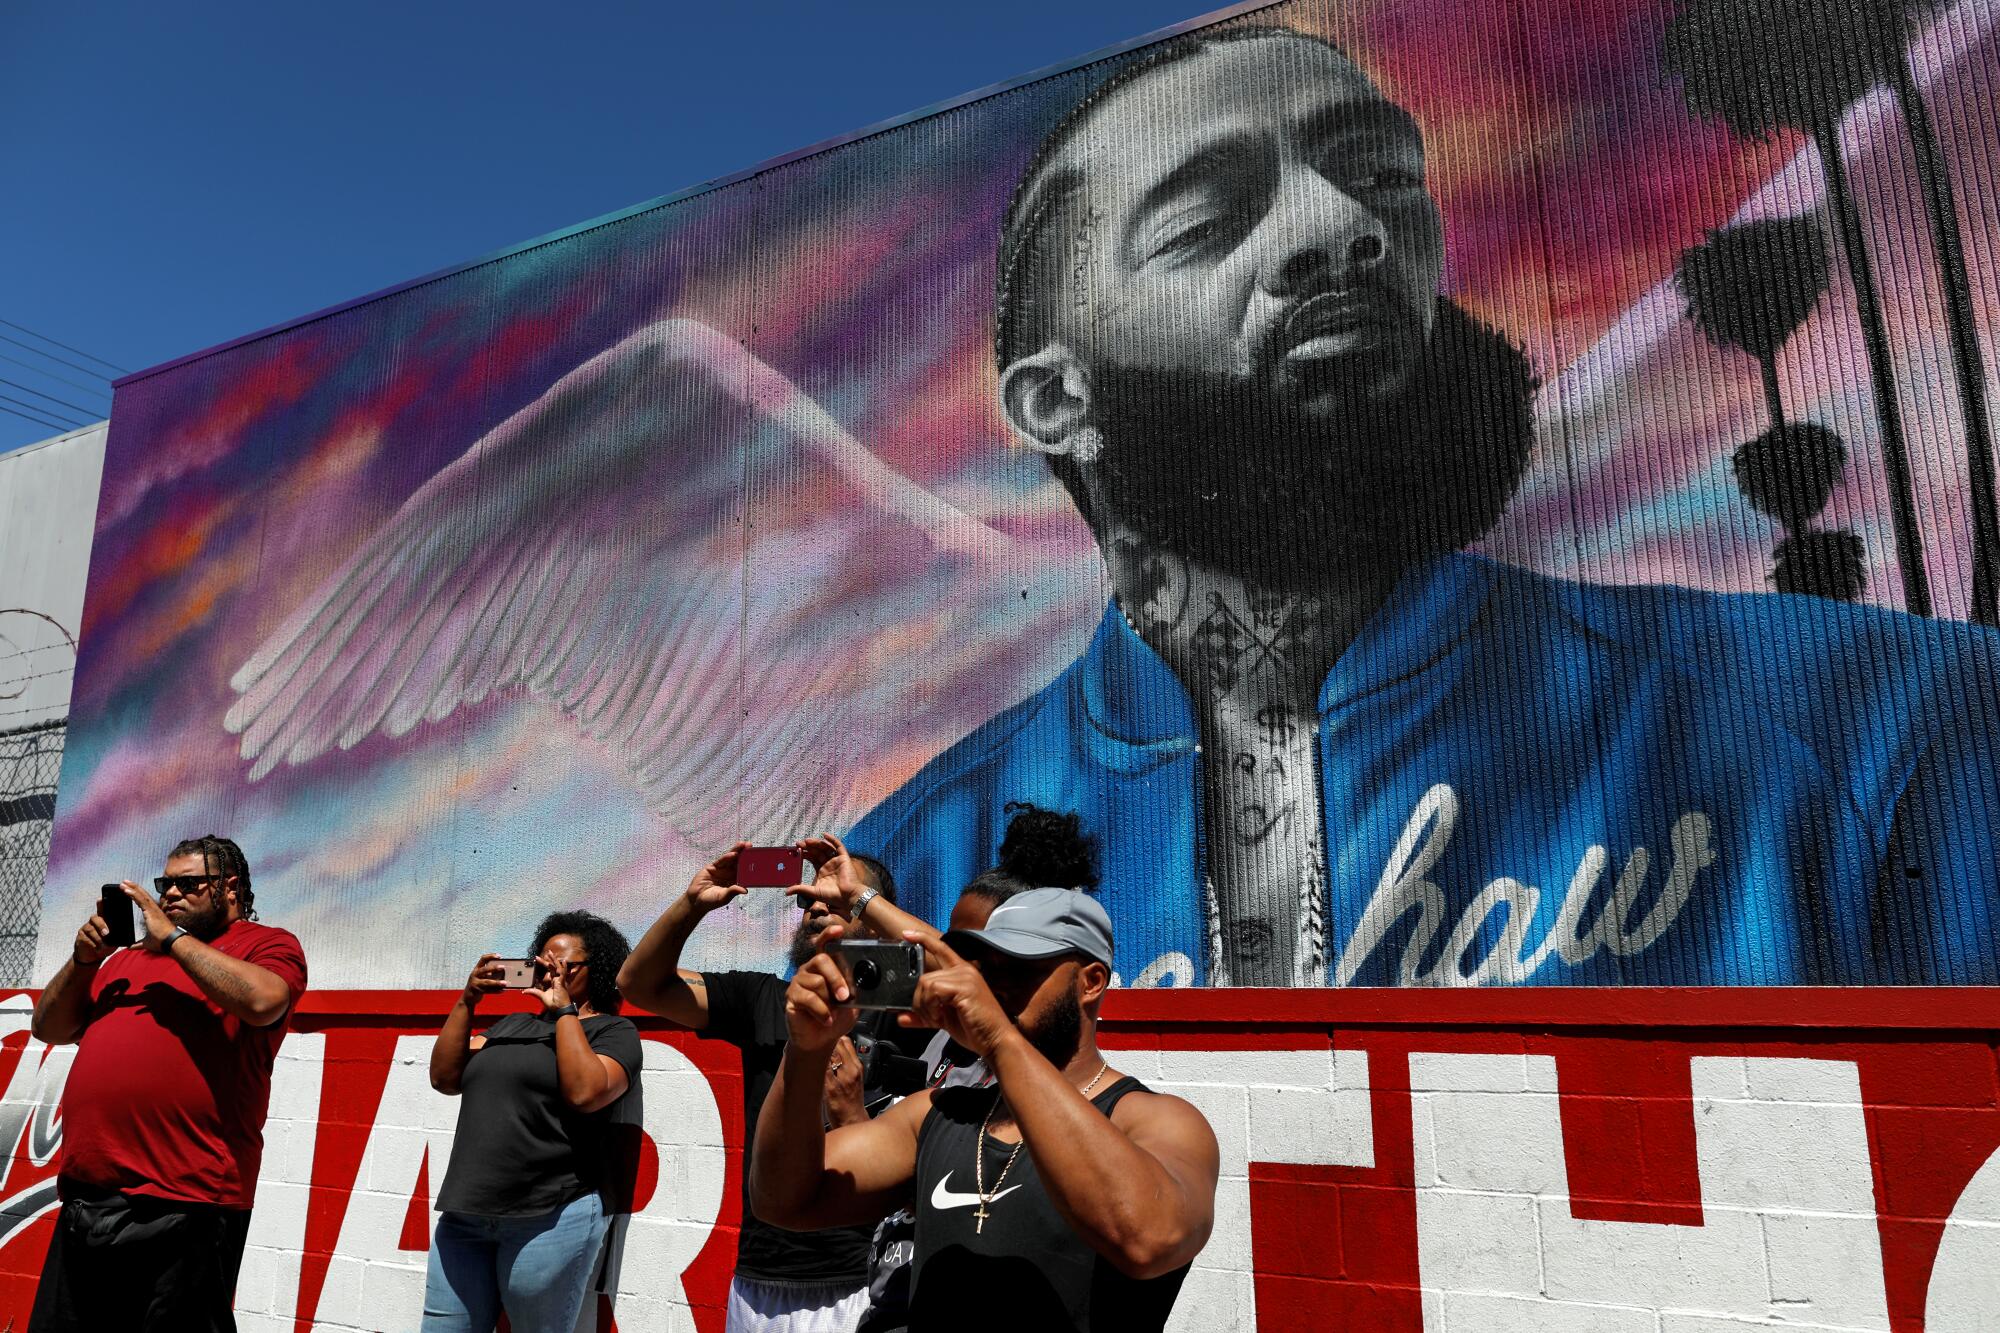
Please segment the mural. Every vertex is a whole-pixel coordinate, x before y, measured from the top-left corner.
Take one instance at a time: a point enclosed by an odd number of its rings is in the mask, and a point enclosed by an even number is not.
[[[298,930],[329,985],[438,985],[528,927],[555,894],[636,927],[719,846],[837,829],[893,867],[908,906],[935,920],[993,853],[1010,800],[1077,809],[1100,839],[1124,985],[1302,985],[1960,983],[2000,981],[1993,846],[2000,841],[2000,556],[1984,345],[2000,307],[1993,269],[1998,5],[1800,0],[1538,3],[1480,14],[1426,0],[1266,6],[637,211],[125,383],[116,398],[45,917],[51,965],[99,880],[138,872],[184,832],[226,827],[250,848],[265,916]],[[789,921],[780,895],[758,895],[731,931],[704,931],[701,966],[777,964]]]

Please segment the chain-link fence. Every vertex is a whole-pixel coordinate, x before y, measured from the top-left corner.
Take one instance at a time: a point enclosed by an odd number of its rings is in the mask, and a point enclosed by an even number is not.
[[[36,945],[58,779],[66,732],[66,718],[0,732],[0,986],[30,986]]]

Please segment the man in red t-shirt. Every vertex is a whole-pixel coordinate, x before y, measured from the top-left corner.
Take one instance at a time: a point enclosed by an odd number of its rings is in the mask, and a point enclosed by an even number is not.
[[[72,955],[36,1001],[32,1034],[47,1044],[79,1044],[62,1099],[61,1208],[29,1323],[30,1332],[234,1330],[233,1298],[259,1170],[274,1058],[307,977],[303,951],[292,933],[256,923],[248,864],[234,841],[209,835],[177,844],[156,881],[158,900],[131,880],[121,887],[145,919],[138,943],[121,950],[109,945],[107,922],[94,913],[78,932]]]

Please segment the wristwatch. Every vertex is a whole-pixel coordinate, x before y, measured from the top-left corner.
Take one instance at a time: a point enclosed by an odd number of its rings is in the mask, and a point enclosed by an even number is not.
[[[188,935],[187,931],[183,928],[176,926],[162,942],[160,948],[162,954],[170,954],[175,943],[180,939]]]
[[[850,921],[858,922],[862,920],[866,907],[874,900],[880,896],[879,891],[872,886],[864,888],[856,898],[849,915]]]
[[[557,1019],[566,1016],[580,1017],[579,1006],[573,1002],[555,1011],[551,1017]]]

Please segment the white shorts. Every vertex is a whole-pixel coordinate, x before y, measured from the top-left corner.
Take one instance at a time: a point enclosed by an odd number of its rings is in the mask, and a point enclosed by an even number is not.
[[[810,1285],[765,1282],[738,1276],[732,1278],[728,1302],[726,1333],[852,1333],[868,1308],[868,1286]]]

